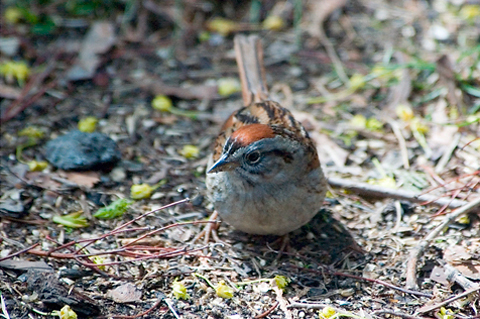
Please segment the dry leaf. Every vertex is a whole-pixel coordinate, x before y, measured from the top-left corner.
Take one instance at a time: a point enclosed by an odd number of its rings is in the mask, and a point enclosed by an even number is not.
[[[444,253],[444,260],[448,262],[452,266],[462,273],[466,277],[475,280],[480,280],[480,263],[477,257],[480,253],[480,240],[475,241],[471,241],[468,247],[460,245],[451,246],[447,247]]]
[[[108,22],[95,22],[90,29],[83,41],[82,46],[77,61],[67,73],[67,78],[72,81],[90,79],[93,77],[101,61],[101,60],[99,55],[108,51],[116,42],[116,38],[114,25]]]
[[[129,283],[120,286],[114,289],[107,292],[107,297],[111,298],[113,300],[118,303],[127,303],[140,301],[140,300],[142,296],[142,292],[136,288],[133,284]]]
[[[88,172],[66,172],[64,173],[67,179],[72,182],[78,185],[79,186],[84,186],[90,188],[91,188],[97,183],[100,181],[100,177],[98,172],[90,171]]]

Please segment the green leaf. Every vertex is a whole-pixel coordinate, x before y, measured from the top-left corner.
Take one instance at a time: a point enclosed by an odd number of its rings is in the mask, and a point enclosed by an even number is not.
[[[53,217],[53,222],[72,228],[81,228],[89,226],[88,222],[86,218],[87,217],[82,216],[83,212],[84,211],[78,211],[67,215],[59,216],[58,215]]]
[[[56,28],[54,21],[49,18],[45,20],[32,26],[31,31],[33,34],[38,35],[50,35]]]
[[[476,87],[466,84],[462,84],[461,87],[464,91],[471,95],[476,97],[480,97],[480,88]]]
[[[93,216],[100,219],[111,219],[122,216],[127,210],[128,208],[133,202],[127,199],[122,199],[117,200],[113,202],[109,205],[103,208],[100,208]]]

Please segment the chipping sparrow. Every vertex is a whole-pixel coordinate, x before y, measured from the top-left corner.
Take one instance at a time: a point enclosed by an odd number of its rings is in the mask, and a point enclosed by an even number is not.
[[[221,219],[235,228],[247,233],[266,235],[283,235],[299,228],[311,220],[321,207],[327,188],[326,180],[323,174],[315,146],[305,129],[293,116],[290,111],[282,107],[278,103],[268,100],[268,91],[266,87],[263,65],[263,53],[259,37],[238,35],[234,39],[236,56],[242,85],[243,100],[246,106],[233,113],[225,123],[215,142],[213,154],[209,158],[206,182],[209,197]]]

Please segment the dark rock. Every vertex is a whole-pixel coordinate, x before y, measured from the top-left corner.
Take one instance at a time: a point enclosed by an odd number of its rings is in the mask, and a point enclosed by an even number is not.
[[[62,136],[50,141],[46,145],[46,158],[51,164],[58,168],[66,170],[86,170],[111,168],[117,162],[121,159],[121,153],[116,143],[105,134],[97,133],[86,133],[78,131],[72,131]]]

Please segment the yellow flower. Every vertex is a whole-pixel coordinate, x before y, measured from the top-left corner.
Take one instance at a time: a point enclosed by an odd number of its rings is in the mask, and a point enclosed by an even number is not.
[[[5,77],[7,82],[12,82],[15,78],[21,87],[30,74],[30,70],[25,62],[20,62],[10,61],[4,63],[0,65],[0,73]]]
[[[378,119],[372,117],[368,119],[366,124],[366,128],[371,131],[379,131],[382,129],[383,125]]]
[[[274,280],[277,286],[281,289],[285,288],[289,283],[290,281],[291,280],[287,277],[279,275],[276,275],[274,278]]]
[[[199,153],[199,148],[193,145],[185,145],[181,151],[178,152],[183,156],[188,159],[190,159],[198,157]]]
[[[207,23],[207,27],[210,31],[219,33],[220,34],[224,36],[226,36],[233,32],[237,29],[237,25],[234,21],[222,18],[215,18],[213,19]]]
[[[354,92],[362,88],[366,85],[366,81],[364,76],[360,74],[356,73],[351,76],[349,84],[349,88]]]
[[[324,308],[323,308],[321,312],[319,314],[319,318],[322,319],[327,319],[332,317],[337,314],[336,310],[332,307],[328,306]]]
[[[416,131],[422,134],[424,134],[428,132],[429,131],[429,127],[425,124],[421,122],[421,121],[418,117],[414,117],[416,118],[413,118],[410,124],[412,131]]]
[[[92,260],[94,264],[99,265],[97,266],[100,270],[104,270],[106,269],[105,265],[101,265],[105,263],[106,263],[106,259],[102,256],[92,256],[91,259]]]
[[[359,114],[356,114],[349,122],[350,126],[354,127],[355,128],[359,128],[363,129],[366,128],[367,123],[367,119],[363,115]]]
[[[175,279],[175,280],[172,284],[172,291],[174,296],[178,299],[182,299],[186,300],[190,297],[188,293],[187,292],[186,287],[180,282]]]
[[[407,105],[403,104],[401,104],[396,107],[396,111],[395,109],[397,115],[402,121],[407,122],[413,119],[414,117],[414,113],[411,107]]]
[[[381,186],[387,188],[395,189],[396,187],[396,182],[394,178],[392,177],[388,177],[388,176],[383,178],[377,179],[371,179],[367,180],[367,183],[373,185]]]
[[[21,11],[18,8],[14,7],[9,7],[5,9],[4,16],[5,21],[11,24],[15,24],[19,22],[23,17],[23,15]]]
[[[218,94],[223,97],[226,97],[241,90],[241,86],[238,80],[233,78],[222,78],[218,80]]]
[[[269,16],[263,21],[262,25],[264,29],[275,31],[279,31],[279,30],[283,29],[284,25],[285,24],[283,19],[281,17],[272,15],[273,16]]]
[[[31,138],[38,139],[36,138],[41,138],[44,136],[44,132],[38,128],[33,126],[28,126],[20,131],[18,134],[18,136],[25,136]]]
[[[152,107],[157,110],[164,112],[169,112],[172,110],[173,104],[170,98],[164,95],[158,95],[153,99],[152,103]]]
[[[60,316],[59,314],[60,319],[77,319],[77,314],[71,309],[69,305],[65,305],[60,311]]]
[[[438,315],[440,318],[441,319],[453,319],[455,318],[454,313],[452,310],[441,307],[439,312]]]
[[[92,117],[87,117],[79,121],[78,125],[78,129],[83,132],[91,133],[95,131],[98,120],[96,117],[90,116]]]
[[[470,224],[470,219],[468,215],[464,215],[466,216],[463,216],[459,218],[458,218],[457,222],[461,224],[466,225]]]
[[[153,189],[150,185],[143,183],[145,184],[135,184],[131,186],[131,198],[136,199],[141,199],[148,198],[150,197],[153,190]]]
[[[459,13],[460,16],[466,20],[472,20],[479,16],[480,16],[480,5],[470,4],[472,5],[467,5],[463,6]]]
[[[230,299],[233,297],[233,293],[234,291],[231,287],[227,286],[225,282],[223,281],[221,281],[215,288],[215,289],[217,296],[218,296],[225,299]]]
[[[48,167],[48,163],[45,161],[39,161],[33,160],[29,162],[28,161],[29,170],[33,172],[39,171],[43,171],[44,169]]]

